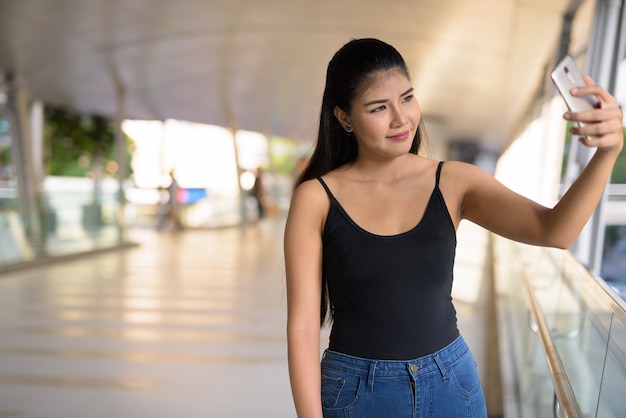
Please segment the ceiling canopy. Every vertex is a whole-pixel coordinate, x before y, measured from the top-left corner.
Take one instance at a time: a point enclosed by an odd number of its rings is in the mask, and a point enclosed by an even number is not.
[[[560,35],[562,16],[569,0],[400,0],[396,1],[340,0],[210,0],[3,0],[0,4],[0,72],[19,75],[29,96],[47,103],[70,106],[78,110],[114,116],[118,107],[118,91],[123,91],[127,116],[138,119],[176,119],[213,124],[310,141],[315,137],[326,66],[335,51],[352,38],[377,37],[395,46],[405,56],[425,119],[437,122],[452,139],[474,140],[503,145],[509,140],[511,130],[539,83]]]

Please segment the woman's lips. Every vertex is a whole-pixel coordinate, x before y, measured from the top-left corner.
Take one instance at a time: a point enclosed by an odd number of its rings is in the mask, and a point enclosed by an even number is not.
[[[403,141],[409,138],[410,132],[411,131],[406,131],[402,132],[392,136],[388,136],[387,138],[395,141]]]

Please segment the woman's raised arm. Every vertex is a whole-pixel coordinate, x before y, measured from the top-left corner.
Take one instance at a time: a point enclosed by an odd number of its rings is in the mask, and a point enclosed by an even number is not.
[[[589,77],[584,77],[587,85],[573,90],[573,95],[594,95],[600,104],[598,108],[583,112],[566,112],[564,116],[566,120],[585,122],[582,126],[571,127],[571,134],[583,136],[580,141],[583,145],[598,148],[588,164],[577,179],[553,208],[546,208],[509,190],[487,174],[476,168],[455,164],[450,167],[455,180],[460,182],[463,195],[460,206],[461,216],[479,224],[493,232],[511,239],[531,244],[567,248],[572,244],[596,208],[605,188],[616,160],[623,147],[622,114],[614,97],[592,81]]]

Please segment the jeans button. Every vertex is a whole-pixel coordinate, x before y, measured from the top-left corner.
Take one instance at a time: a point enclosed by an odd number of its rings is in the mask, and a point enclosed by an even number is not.
[[[411,366],[411,370],[413,373],[417,372],[419,368],[416,364],[412,364]]]

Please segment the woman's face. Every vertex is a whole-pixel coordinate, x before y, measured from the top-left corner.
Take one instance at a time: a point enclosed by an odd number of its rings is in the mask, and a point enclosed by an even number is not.
[[[358,144],[359,157],[382,158],[393,157],[408,153],[417,130],[421,115],[420,107],[414,95],[413,89],[406,75],[398,69],[377,73],[373,78],[368,86],[357,96],[352,105],[352,113],[349,119]]]

